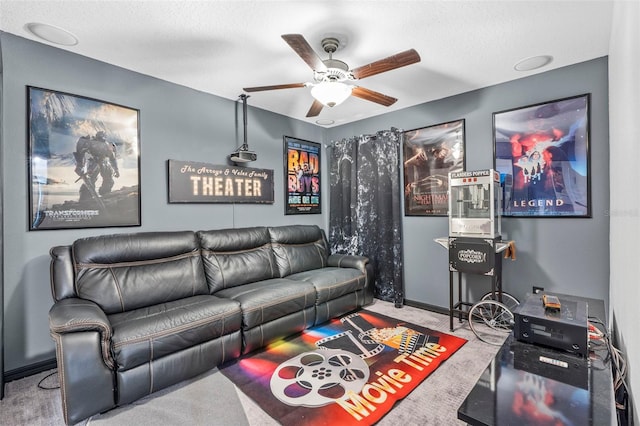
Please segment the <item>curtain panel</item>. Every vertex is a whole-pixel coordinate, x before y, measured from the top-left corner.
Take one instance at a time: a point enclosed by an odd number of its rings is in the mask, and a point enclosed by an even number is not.
[[[402,306],[404,298],[401,219],[400,150],[404,133],[396,128],[379,132],[374,135],[362,135],[333,142],[329,150],[330,192],[329,240],[332,253],[358,254],[368,256],[373,265],[375,274],[374,296],[379,299],[395,303],[396,307]]]

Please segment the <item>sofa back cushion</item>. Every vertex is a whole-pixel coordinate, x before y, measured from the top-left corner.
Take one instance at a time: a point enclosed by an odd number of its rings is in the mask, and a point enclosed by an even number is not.
[[[108,235],[79,239],[73,243],[72,249],[76,273],[76,292],[79,297],[96,302],[108,315],[197,295],[208,294],[197,237],[191,230],[180,232],[156,232]]]
[[[309,270],[322,268],[327,266],[328,250],[328,246],[325,235],[322,229],[314,225],[289,225],[291,226],[272,227],[268,228],[277,266],[279,273],[279,277],[285,277],[292,274]]]
[[[211,295],[220,290],[276,277],[277,272],[271,247],[269,234],[267,228],[263,227],[201,231],[197,232],[201,247],[205,273]]]

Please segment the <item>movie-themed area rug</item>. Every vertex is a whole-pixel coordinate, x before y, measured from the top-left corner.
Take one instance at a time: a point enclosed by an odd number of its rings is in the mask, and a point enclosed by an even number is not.
[[[220,367],[220,371],[271,416],[283,425],[349,425],[371,425],[381,419],[393,406],[395,402],[405,397],[446,360],[465,344],[467,340],[369,311],[363,310],[305,331],[295,337],[277,342],[263,349]]]

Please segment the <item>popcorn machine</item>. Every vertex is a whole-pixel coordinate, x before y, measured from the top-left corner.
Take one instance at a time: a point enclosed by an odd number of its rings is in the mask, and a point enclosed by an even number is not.
[[[460,237],[499,238],[501,233],[501,205],[500,174],[492,169],[467,172],[463,171],[449,174],[449,235]]]
[[[477,274],[491,277],[492,283],[491,292],[482,297],[502,302],[502,264],[501,253],[509,247],[509,242],[503,242],[501,232],[501,202],[502,192],[500,174],[492,169],[472,171],[452,172],[449,175],[449,238],[439,238],[435,240],[449,251],[450,291],[450,329],[453,330],[453,314],[458,313],[460,319],[473,304],[461,301],[462,287],[461,273]],[[454,299],[454,272],[458,272],[458,296],[456,303]]]

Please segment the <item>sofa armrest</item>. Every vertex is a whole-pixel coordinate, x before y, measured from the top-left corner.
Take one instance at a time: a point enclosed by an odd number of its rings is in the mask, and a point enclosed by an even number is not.
[[[110,352],[110,343],[112,335],[112,331],[110,323],[106,315],[98,305],[90,301],[77,298],[68,298],[55,302],[49,312],[49,322],[52,335],[60,335],[71,333],[94,331],[99,333],[100,338],[102,358],[107,367],[114,369],[115,364]]]
[[[366,277],[364,296],[364,305],[368,305],[372,303],[374,294],[374,268],[373,263],[369,262],[369,258],[364,256],[337,254],[333,254],[328,257],[328,266],[354,268],[360,270]]]
[[[355,255],[333,254],[328,257],[328,266],[338,267],[353,268],[361,270],[364,273],[366,273],[366,266],[369,261],[368,257]]]

